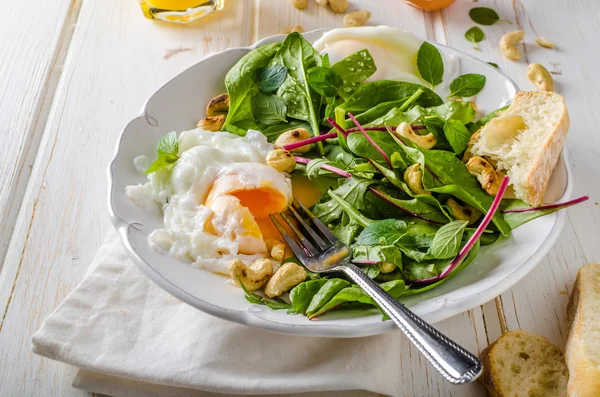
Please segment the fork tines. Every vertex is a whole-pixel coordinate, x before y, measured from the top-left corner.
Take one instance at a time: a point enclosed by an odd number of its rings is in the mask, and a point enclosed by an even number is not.
[[[270,215],[272,221],[294,253],[302,262],[311,257],[314,257],[326,250],[336,243],[338,239],[307,207],[294,197],[292,205],[280,215],[295,237],[291,236],[286,229],[275,215]]]

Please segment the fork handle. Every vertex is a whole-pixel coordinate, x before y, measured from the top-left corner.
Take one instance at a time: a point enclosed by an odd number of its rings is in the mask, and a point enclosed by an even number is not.
[[[345,273],[364,290],[404,333],[409,339],[442,375],[450,382],[454,384],[470,383],[480,376],[483,366],[479,358],[472,354],[444,335],[416,315],[404,305],[392,297],[355,265],[348,263],[338,268]]]

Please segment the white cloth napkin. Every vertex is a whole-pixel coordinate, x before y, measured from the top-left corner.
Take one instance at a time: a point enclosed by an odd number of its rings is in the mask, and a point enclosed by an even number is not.
[[[372,396],[376,393],[394,396],[401,395],[400,365],[402,334],[395,333],[373,337],[350,339],[313,338],[275,334],[225,321],[201,312],[171,296],[154,284],[129,260],[116,232],[112,230],[98,252],[84,279],[45,321],[32,338],[34,353],[79,367],[73,386],[87,391],[117,396],[170,396],[264,395],[329,396]]]

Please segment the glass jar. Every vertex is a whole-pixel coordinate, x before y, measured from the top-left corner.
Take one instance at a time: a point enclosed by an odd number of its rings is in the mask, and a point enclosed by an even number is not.
[[[148,19],[155,19],[163,21],[183,24],[192,22],[213,12],[222,10],[224,5],[224,0],[139,0],[144,14]]]
[[[455,0],[406,0],[407,3],[417,8],[428,11],[433,11],[440,10],[449,6],[454,3]]]

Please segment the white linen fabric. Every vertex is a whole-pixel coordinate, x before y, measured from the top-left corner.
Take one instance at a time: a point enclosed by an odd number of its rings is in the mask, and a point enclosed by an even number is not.
[[[346,396],[401,395],[400,357],[403,336],[399,333],[352,339],[314,338],[276,334],[225,321],[199,311],[173,297],[158,287],[131,262],[115,231],[111,231],[97,254],[84,279],[44,322],[32,339],[34,353],[81,368],[73,382],[74,387],[88,391],[116,396],[140,397],[246,395]]]

